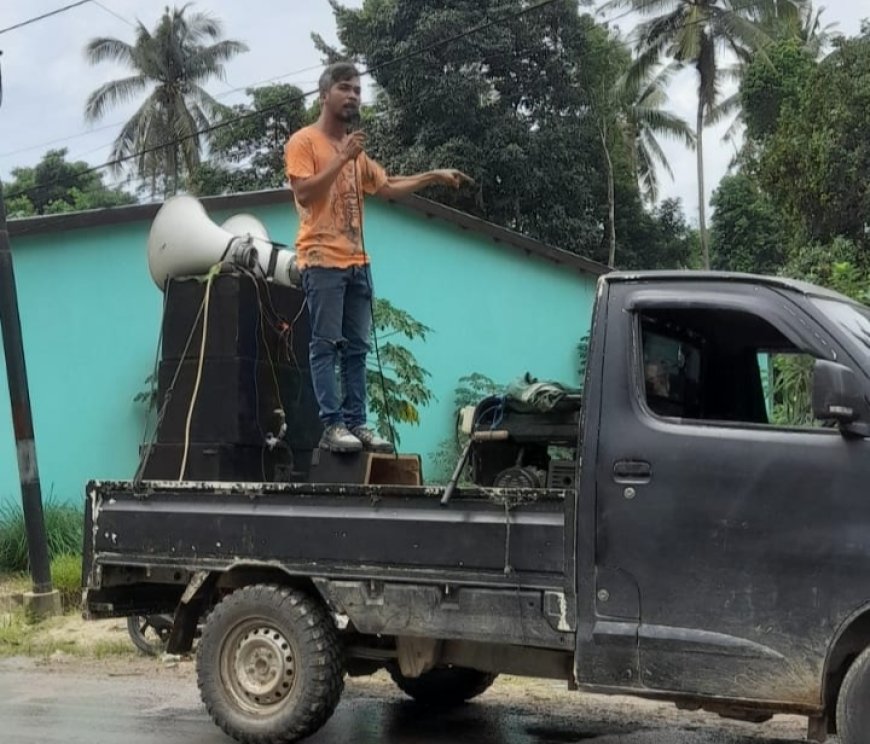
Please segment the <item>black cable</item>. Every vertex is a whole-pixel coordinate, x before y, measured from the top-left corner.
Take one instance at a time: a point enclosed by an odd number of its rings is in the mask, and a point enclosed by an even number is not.
[[[93,1],[91,0],[79,0],[79,1],[47,13],[28,19],[24,21],[2,29],[0,29],[0,35],[8,32],[31,24],[49,17],[55,15],[62,13],[79,6],[80,6]]]
[[[106,168],[115,167],[125,162],[139,158],[145,155],[178,145],[186,141],[248,119],[266,115],[288,104],[303,101],[310,96],[319,93],[318,88],[290,98],[286,101],[260,110],[244,114],[225,120],[188,134],[135,152],[87,169],[75,175],[73,181]],[[563,0],[543,0],[537,3],[514,13],[485,22],[459,34],[433,43],[368,68],[360,73],[361,77],[371,75],[375,72],[422,55],[428,52],[480,32],[498,24],[511,21]],[[70,179],[57,179],[52,182],[38,186],[19,190],[6,196],[8,200],[40,190],[50,188],[61,183],[67,184]]]
[[[370,261],[365,246],[363,218],[363,208],[361,190],[357,169],[357,155],[353,160],[353,171],[354,187],[357,204],[360,235],[360,244],[363,256],[366,281],[369,292],[369,304],[372,326],[372,332],[381,389],[390,435],[390,442],[393,447],[395,457],[398,459],[398,448],[396,444],[396,436],[391,409],[387,393],[385,379],[380,354],[374,307],[374,294],[370,276]]]

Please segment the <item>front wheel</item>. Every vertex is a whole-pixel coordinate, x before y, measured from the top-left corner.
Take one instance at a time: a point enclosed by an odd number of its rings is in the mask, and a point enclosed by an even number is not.
[[[321,602],[298,590],[270,585],[254,585],[237,590],[221,601],[210,615],[203,630],[197,653],[198,682],[203,702],[215,722],[231,737],[247,744],[275,744],[295,741],[310,735],[323,726],[335,709],[343,688],[342,651],[333,620]]]
[[[867,744],[867,733],[870,729],[870,647],[856,658],[847,671],[838,695],[836,715],[837,731],[841,744]]]
[[[428,705],[450,707],[459,705],[485,692],[494,682],[497,675],[463,667],[438,667],[424,673],[418,677],[414,678],[404,676],[396,665],[391,665],[389,671],[392,678],[399,688],[418,702]]]

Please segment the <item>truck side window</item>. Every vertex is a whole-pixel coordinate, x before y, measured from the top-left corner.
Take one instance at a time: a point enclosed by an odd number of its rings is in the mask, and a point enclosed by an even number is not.
[[[811,396],[814,357],[797,347],[765,319],[746,312],[702,308],[689,310],[681,308],[647,310],[640,313],[642,388],[647,407],[653,414],[669,418],[795,427],[817,427],[825,425],[813,418]]]

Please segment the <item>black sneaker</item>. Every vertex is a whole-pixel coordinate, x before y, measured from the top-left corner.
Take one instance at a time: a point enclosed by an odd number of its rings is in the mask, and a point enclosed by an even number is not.
[[[390,454],[394,453],[394,446],[388,441],[377,435],[373,430],[364,425],[353,428],[350,433],[360,441],[364,449],[371,452]]]
[[[339,423],[330,426],[325,429],[322,435],[319,443],[319,447],[332,452],[347,453],[360,452],[363,448],[363,444],[360,439],[353,435],[343,423]]]

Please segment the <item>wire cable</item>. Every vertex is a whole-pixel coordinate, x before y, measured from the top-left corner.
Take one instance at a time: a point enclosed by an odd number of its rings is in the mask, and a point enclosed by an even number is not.
[[[78,0],[80,1],[26,20],[8,27],[0,29],[0,35],[37,22],[46,18],[59,14],[88,3],[93,2],[93,0]]]
[[[191,423],[199,391],[204,363],[208,328],[210,293],[214,277],[220,268],[221,264],[217,264],[210,269],[207,277],[205,293],[203,303],[204,307],[202,335],[196,375],[185,426],[183,454],[178,481],[183,481],[189,452]]]
[[[204,300],[200,305],[184,346],[169,386],[165,394],[163,403],[158,414],[152,434],[133,479],[134,488],[138,486],[143,477],[163,421],[170,405],[176,384],[180,376],[181,371],[204,311]],[[158,346],[158,355],[160,350]]]
[[[176,146],[184,142],[252,118],[266,115],[288,104],[303,101],[310,96],[319,93],[318,88],[293,97],[283,102],[257,111],[245,113],[216,123],[182,136],[137,151],[87,169],[75,175],[74,180],[109,167],[115,167],[148,154]],[[423,55],[436,49],[478,33],[496,25],[509,22],[564,0],[539,0],[541,1],[513,13],[486,21],[463,32],[427,45],[370,67],[360,72],[360,76],[370,76],[376,72]],[[10,199],[60,184],[61,178],[43,185],[22,189],[10,194],[5,198]],[[63,179],[66,184],[68,179]]]
[[[353,177],[359,223],[360,237],[360,244],[363,256],[366,281],[369,292],[369,304],[372,326],[372,334],[383,402],[390,434],[390,441],[396,460],[399,456],[396,441],[396,435],[380,354],[374,307],[374,294],[370,274],[370,261],[365,246],[363,215],[362,187],[357,168],[357,156],[353,160]]]

